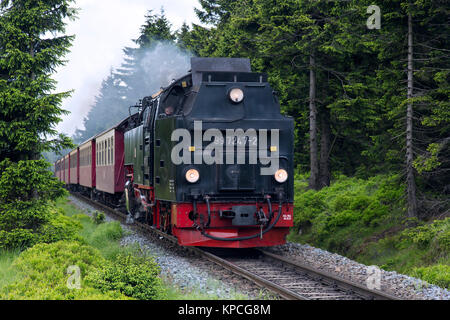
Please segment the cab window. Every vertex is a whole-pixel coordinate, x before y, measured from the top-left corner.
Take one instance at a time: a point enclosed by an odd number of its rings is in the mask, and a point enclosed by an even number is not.
[[[165,116],[167,117],[176,115],[178,113],[181,108],[184,98],[184,91],[182,87],[178,86],[174,86],[170,91],[163,99],[163,100],[159,109],[159,115],[164,117]]]

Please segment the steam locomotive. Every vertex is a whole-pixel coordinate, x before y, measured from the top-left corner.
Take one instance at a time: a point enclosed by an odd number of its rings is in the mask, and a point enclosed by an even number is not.
[[[116,125],[83,143],[55,163],[55,174],[70,189],[85,193],[91,197],[127,212],[130,221],[140,221],[177,237],[180,245],[191,246],[238,248],[261,247],[283,244],[293,222],[293,119],[281,114],[279,103],[264,74],[252,72],[249,59],[233,58],[191,58],[191,69],[188,74],[174,81],[155,95],[143,98],[136,107],[137,111]]]

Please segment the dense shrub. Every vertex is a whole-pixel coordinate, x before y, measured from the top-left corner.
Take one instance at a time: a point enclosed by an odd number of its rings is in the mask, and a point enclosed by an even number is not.
[[[62,217],[51,204],[51,200],[66,194],[61,184],[48,169],[49,163],[42,160],[12,162],[4,159],[0,164],[0,249],[26,248],[40,242],[47,242],[68,239],[75,233],[71,231],[70,222]]]
[[[94,223],[99,224],[103,223],[104,221],[105,223],[105,218],[106,218],[104,213],[103,212],[95,211],[93,214],[93,219]]]
[[[81,224],[74,219],[65,216],[50,203],[44,205],[40,200],[32,201],[11,203],[4,206],[0,205],[0,249],[26,249],[38,243],[47,243],[56,242],[62,240],[72,240],[77,238],[77,234],[81,228]],[[5,212],[1,209],[6,207]]]
[[[27,248],[32,246],[38,242],[38,238],[37,234],[33,233],[33,231],[28,229],[14,229],[8,231],[0,230],[0,250],[11,249],[18,249]]]
[[[48,169],[50,164],[43,160],[36,160],[13,162],[5,160],[0,163],[0,203],[9,203],[17,201],[28,201],[34,198],[38,198],[44,201],[56,199],[66,194],[66,190],[62,188],[62,183],[58,181]]]
[[[119,241],[123,236],[123,229],[117,221],[97,224],[93,218],[73,210],[70,217],[62,215],[61,209],[51,206],[51,213],[48,222],[42,225],[34,232],[27,230],[16,230],[8,233],[9,236],[16,235],[26,239],[28,234],[29,242],[24,246],[34,246],[22,252],[13,264],[13,270],[17,276],[17,280],[7,281],[5,286],[0,289],[0,299],[62,299],[66,300],[77,299],[156,299],[165,297],[165,291],[162,286],[162,282],[159,277],[159,267],[152,258],[140,256],[133,248],[125,248],[120,246]],[[81,272],[81,289],[70,289],[67,285],[70,274],[67,274],[69,266],[78,266]],[[55,241],[59,239],[78,240],[76,241]],[[47,245],[41,242],[52,242]],[[18,239],[12,239],[13,243]]]
[[[426,248],[432,246],[433,249],[441,251],[445,253],[450,253],[450,218],[446,218],[445,220],[435,220],[433,223],[413,228],[410,228],[402,232],[400,236],[400,245],[407,245],[416,244],[420,248]]]
[[[51,218],[48,223],[42,225],[39,231],[39,242],[50,243],[59,241],[64,240],[70,240],[79,239],[78,233],[81,229],[81,224],[75,219],[65,216],[61,214],[55,213]]]
[[[102,267],[106,262],[97,250],[89,246],[83,245],[77,242],[62,241],[50,244],[39,244],[23,252],[15,262],[14,267],[18,270],[21,275],[20,280],[6,286],[0,293],[0,297],[4,299],[46,299],[57,300],[62,299],[66,300],[79,299],[122,299],[127,298],[118,292],[106,291],[100,291],[86,284],[84,278],[89,276],[89,274]],[[67,282],[70,276],[67,272],[69,266],[78,266],[81,271],[81,289],[69,289]]]
[[[339,248],[345,242],[345,247],[348,247],[347,242],[352,239],[358,234],[371,233],[367,230],[383,225],[386,219],[391,218],[393,214],[402,212],[402,204],[403,186],[397,183],[397,177],[378,176],[366,180],[341,176],[337,177],[330,187],[326,187],[319,191],[308,190],[306,180],[297,174],[295,185],[295,203],[294,222],[297,228],[302,230],[303,239],[314,244],[330,249],[330,243]],[[305,228],[310,228],[307,232],[303,232]]]
[[[36,229],[41,225],[49,221],[51,215],[50,206],[48,202],[37,199],[26,201],[19,201],[8,203],[0,203],[0,230],[27,229]]]
[[[433,284],[440,286],[444,288],[450,289],[450,265],[445,265],[439,264],[428,267],[415,268],[412,275]]]
[[[144,300],[161,299],[163,296],[162,282],[158,276],[160,271],[159,267],[156,263],[153,258],[134,255],[132,254],[119,254],[112,263],[108,263],[87,276],[86,280],[90,282],[92,286],[99,289],[103,292],[112,291],[118,291],[127,296]]]

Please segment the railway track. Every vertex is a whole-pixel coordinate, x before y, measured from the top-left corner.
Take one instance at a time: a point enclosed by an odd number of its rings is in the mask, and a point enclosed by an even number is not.
[[[249,280],[257,285],[270,291],[287,300],[399,300],[395,296],[376,290],[371,290],[361,285],[309,267],[261,249],[246,250],[243,254],[234,250],[218,253],[211,249],[202,249],[195,247],[184,247],[188,250],[236,274]],[[126,214],[101,203],[92,200],[78,193],[72,193],[72,195],[126,223]],[[150,232],[154,235],[161,237],[175,244],[178,242],[176,238],[148,225],[134,222],[131,227],[142,232]]]

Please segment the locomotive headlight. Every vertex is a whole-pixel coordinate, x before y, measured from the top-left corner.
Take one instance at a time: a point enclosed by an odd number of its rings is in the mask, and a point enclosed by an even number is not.
[[[198,171],[195,169],[191,169],[187,171],[185,176],[187,181],[190,183],[196,183],[198,181],[200,176]]]
[[[283,183],[287,181],[288,177],[288,175],[287,171],[283,169],[278,169],[280,170],[277,170],[274,176],[275,180],[279,183]]]
[[[229,91],[229,97],[231,101],[235,103],[239,103],[243,101],[244,97],[244,93],[242,89],[238,88],[234,88]]]

